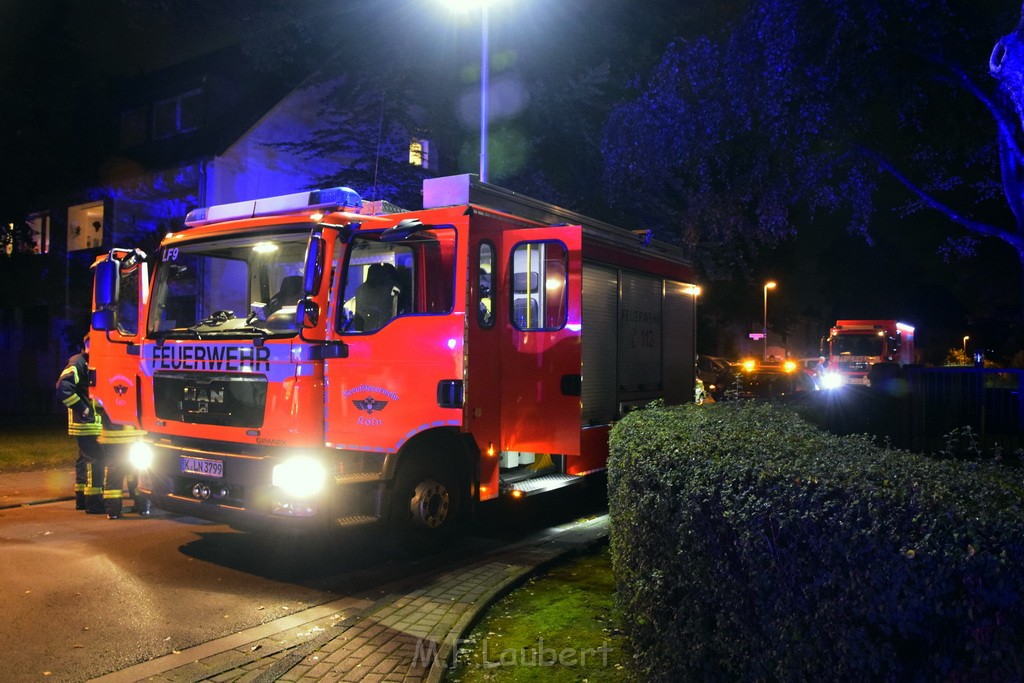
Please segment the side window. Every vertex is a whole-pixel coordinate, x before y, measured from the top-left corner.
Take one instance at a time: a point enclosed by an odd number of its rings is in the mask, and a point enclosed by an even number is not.
[[[567,275],[568,253],[565,245],[559,242],[531,242],[518,244],[511,254],[510,283],[512,324],[519,330],[555,330],[565,326],[567,319]]]
[[[494,293],[492,285],[492,275],[494,271],[494,246],[489,242],[485,241],[480,244],[478,258],[477,307],[477,320],[480,327],[486,329],[493,327],[494,323]]]

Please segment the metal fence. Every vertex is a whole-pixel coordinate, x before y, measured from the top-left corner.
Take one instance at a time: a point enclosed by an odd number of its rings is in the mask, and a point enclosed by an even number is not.
[[[945,447],[946,435],[966,427],[977,437],[979,446],[989,451],[997,447],[1011,452],[1024,447],[1024,369],[1013,368],[1008,369],[961,367],[941,368],[909,368],[906,374],[907,394],[904,424],[910,448],[920,452],[941,450]]]

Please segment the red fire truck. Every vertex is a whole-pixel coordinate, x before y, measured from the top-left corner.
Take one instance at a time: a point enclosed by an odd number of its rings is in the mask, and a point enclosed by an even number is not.
[[[628,409],[658,398],[672,405],[692,400],[694,390],[694,271],[678,250],[649,238],[462,175],[425,181],[423,211],[375,212],[350,189],[336,188],[203,208],[190,212],[183,231],[166,236],[153,260],[129,249],[116,249],[96,261],[90,361],[95,395],[115,422],[138,427],[148,435],[135,447],[141,488],[158,508],[247,528],[330,528],[384,521],[399,529],[440,536],[478,503],[502,496],[520,497],[573,484],[606,467],[608,426]]]
[[[831,330],[828,338],[823,340],[822,353],[828,360],[828,371],[834,383],[868,384],[871,366],[880,363],[905,365],[914,363],[914,327],[895,320],[838,320]]]

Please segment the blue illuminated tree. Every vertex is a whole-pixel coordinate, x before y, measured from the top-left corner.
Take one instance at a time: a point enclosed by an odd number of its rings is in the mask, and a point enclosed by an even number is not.
[[[710,279],[747,274],[762,252],[796,236],[796,231],[839,221],[869,242],[880,210],[896,209],[904,217],[924,209],[937,210],[966,230],[942,246],[946,254],[969,252],[981,237],[994,237],[1017,249],[1021,231],[1007,216],[1007,199],[996,171],[1007,154],[1019,134],[1006,135],[1004,111],[987,75],[987,57],[1010,12],[998,2],[950,0],[753,0],[746,11],[725,29],[699,39],[674,41],[650,75],[637,84],[638,95],[615,108],[605,128],[605,180],[616,205],[640,215],[662,236],[679,240]],[[896,194],[893,177],[912,192]]]

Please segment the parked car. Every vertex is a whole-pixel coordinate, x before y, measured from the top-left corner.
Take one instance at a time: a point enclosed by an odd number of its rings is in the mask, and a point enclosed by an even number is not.
[[[789,398],[817,390],[813,376],[797,363],[791,361],[777,364],[748,361],[741,364],[734,387],[728,388],[723,395],[723,399],[770,399]]]
[[[735,383],[737,370],[735,366],[724,358],[713,356],[700,355],[697,359],[697,376],[703,383],[706,394],[716,400],[721,400],[725,391]]]

